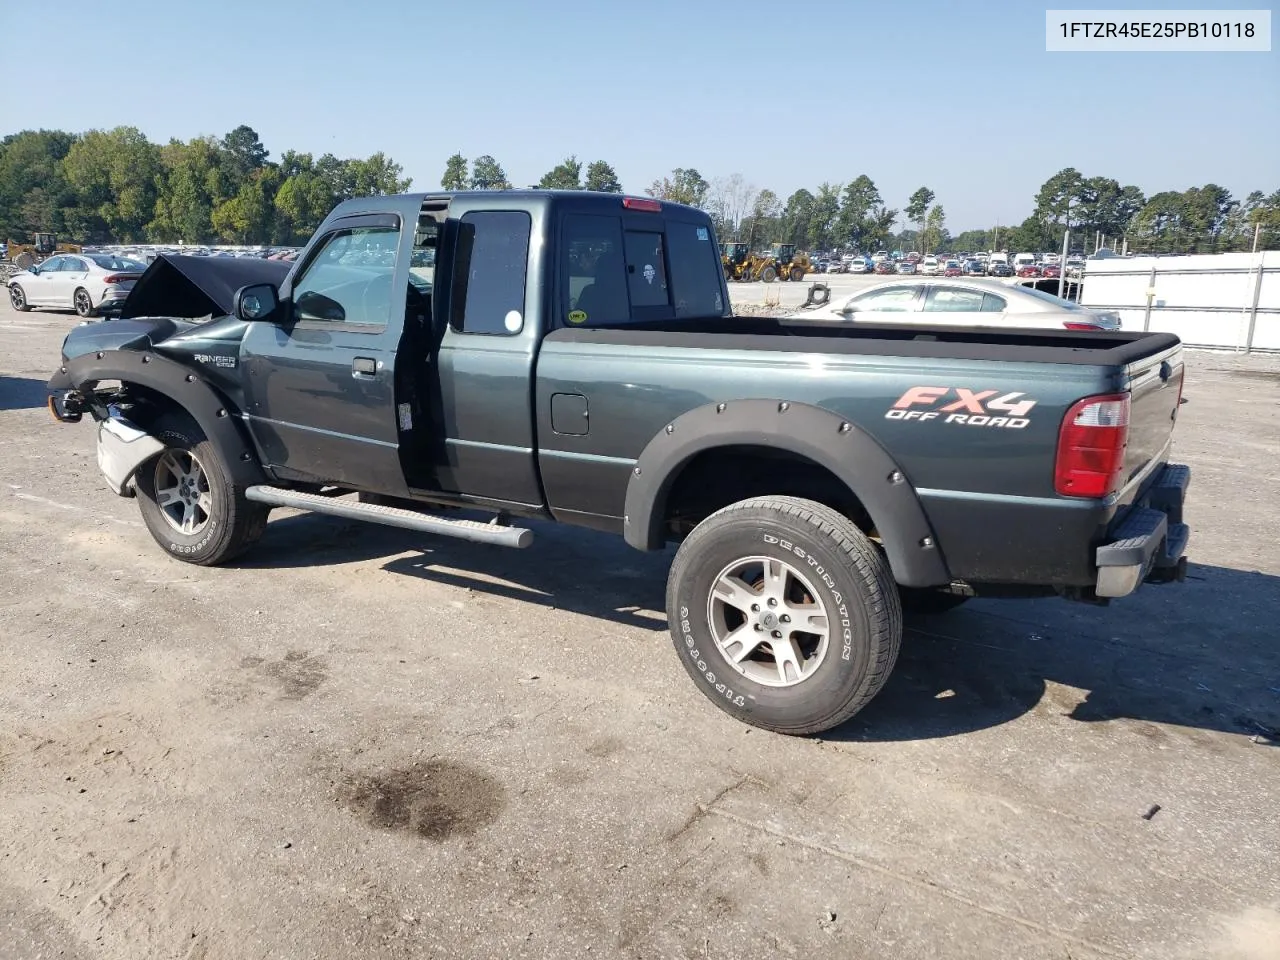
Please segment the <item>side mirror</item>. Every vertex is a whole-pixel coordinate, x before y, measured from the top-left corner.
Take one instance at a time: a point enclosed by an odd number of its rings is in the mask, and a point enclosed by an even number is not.
[[[345,311],[340,303],[322,294],[312,291],[306,291],[295,300],[296,319],[301,320],[318,320],[339,323],[345,322]]]
[[[40,269],[37,265],[33,265],[27,269],[31,274],[36,275],[40,275]]]
[[[277,288],[271,284],[254,284],[240,288],[233,296],[233,313],[238,319],[246,321],[257,321],[267,319],[276,311],[279,302]]]

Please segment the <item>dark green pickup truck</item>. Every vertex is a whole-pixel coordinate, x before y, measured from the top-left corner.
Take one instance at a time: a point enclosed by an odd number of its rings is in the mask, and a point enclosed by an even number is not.
[[[642,551],[679,543],[669,577],[667,609],[675,648],[700,689],[734,717],[787,734],[820,732],[852,716],[882,687],[898,652],[903,608],[940,612],[972,596],[1058,595],[1102,604],[1147,582],[1185,577],[1183,502],[1190,471],[1167,460],[1184,377],[1179,340],[1164,334],[841,324],[733,316],[712,224],[702,211],[645,198],[559,192],[466,192],[357,199],[342,204],[325,220],[279,288],[262,282],[238,289],[228,316],[120,318],[73,329],[50,385],[50,407],[60,421],[97,420],[99,466],[117,494],[137,497],[142,517],[162,549],[187,562],[213,565],[237,555],[263,534],[271,507],[297,508],[511,547],[527,547],[533,536],[519,518],[562,521],[620,534]],[[460,519],[441,508],[479,508],[493,520]]]

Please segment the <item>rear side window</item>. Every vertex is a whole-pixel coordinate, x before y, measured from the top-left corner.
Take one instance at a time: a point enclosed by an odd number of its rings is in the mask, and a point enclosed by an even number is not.
[[[893,312],[905,312],[913,310],[919,288],[915,286],[897,286],[874,291],[855,298],[850,302],[860,311]]]
[[[935,287],[930,290],[924,309],[929,312],[979,312],[983,310],[985,292],[957,288]]]
[[[462,223],[471,227],[471,246],[462,332],[493,335],[512,335],[522,330],[525,305],[525,288],[531,226],[530,216],[524,211],[477,211],[463,215]]]

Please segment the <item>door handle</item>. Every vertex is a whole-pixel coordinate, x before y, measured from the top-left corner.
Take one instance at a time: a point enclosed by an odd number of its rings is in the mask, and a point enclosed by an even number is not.
[[[377,362],[374,358],[362,357],[355,357],[352,362],[352,369],[353,375],[360,376],[371,376],[377,373]]]

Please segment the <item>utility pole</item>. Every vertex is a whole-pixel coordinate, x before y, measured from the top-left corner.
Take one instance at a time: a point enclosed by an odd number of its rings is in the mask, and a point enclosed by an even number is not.
[[[1255,225],[1255,230],[1252,248],[1252,253],[1257,253],[1258,249],[1260,237],[1261,223],[1260,219]]]
[[[1066,263],[1068,255],[1070,232],[1068,228],[1064,233],[1061,262],[1060,263],[1058,293],[1059,298],[1063,298],[1066,276]]]

